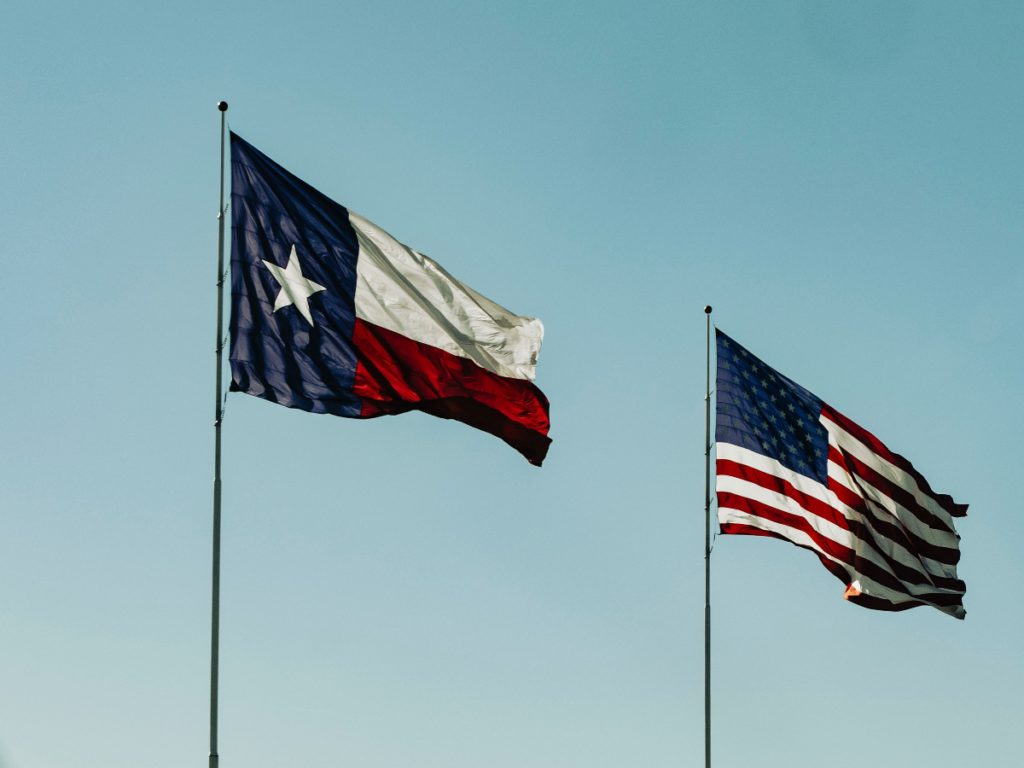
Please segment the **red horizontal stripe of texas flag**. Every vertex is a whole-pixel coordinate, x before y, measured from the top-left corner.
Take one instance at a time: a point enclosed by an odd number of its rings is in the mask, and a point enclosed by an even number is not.
[[[364,401],[361,416],[365,418],[416,410],[459,421],[497,436],[519,451],[534,465],[541,465],[551,441],[547,436],[550,427],[548,400],[531,381],[498,376],[471,361],[357,318],[352,337],[358,360],[353,392]]]

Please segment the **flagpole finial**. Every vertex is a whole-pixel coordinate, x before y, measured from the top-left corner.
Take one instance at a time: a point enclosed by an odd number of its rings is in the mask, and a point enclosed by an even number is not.
[[[228,103],[225,101],[219,101],[217,105],[219,111],[224,112],[228,111]]]
[[[712,309],[711,305],[706,305],[704,308],[704,313],[707,314],[711,314],[712,310]]]

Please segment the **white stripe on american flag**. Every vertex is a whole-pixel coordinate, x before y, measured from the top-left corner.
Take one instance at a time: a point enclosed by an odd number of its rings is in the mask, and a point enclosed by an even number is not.
[[[846,470],[830,461],[829,466],[829,478],[831,483],[844,486],[851,494],[860,495],[865,491],[870,490],[872,496],[863,500],[871,515],[867,520],[869,525],[886,521],[906,532],[904,524],[905,514],[901,516],[899,512],[899,506],[862,480],[857,483],[858,487],[851,488],[850,477]],[[949,578],[956,578],[956,563],[931,558],[920,552],[918,548],[909,547],[890,536],[880,535],[879,541],[898,547],[920,563],[924,570],[931,575]],[[837,500],[849,519],[865,518],[864,514],[859,512]],[[915,531],[921,539],[934,542],[935,538],[944,538],[932,529],[927,529],[922,536],[920,531]],[[955,539],[952,544],[946,545],[947,549],[956,549],[957,545]]]
[[[955,550],[958,546],[958,539],[947,532],[919,524],[913,516],[890,498],[862,478],[856,478],[844,467],[829,460],[828,467],[828,475],[830,482],[839,485],[848,490],[850,494],[863,498],[873,509],[874,514],[881,520],[888,520],[893,524],[910,531],[928,543]],[[850,508],[842,505],[853,514],[858,514]],[[949,566],[935,561],[939,565]],[[835,491],[830,492],[835,498]]]
[[[774,459],[728,443],[717,443],[717,459],[748,467],[787,483],[782,489],[761,486],[756,478],[741,479],[718,471],[716,488],[719,494],[719,520],[722,525],[737,524],[760,529],[812,550],[843,568],[849,581],[861,594],[885,601],[893,606],[905,606],[909,600],[928,604],[960,618],[964,611],[959,603],[963,591],[962,582],[955,581],[955,565],[921,556],[894,539],[878,532],[878,505],[867,504],[860,511],[843,503],[833,490],[803,475],[793,472]],[[929,542],[955,550],[956,539],[949,540],[949,533],[928,528],[914,518],[915,534]],[[844,469],[830,464],[830,475],[839,474],[845,478],[844,486],[856,495],[864,480],[850,477]],[[818,540],[808,532],[762,515],[778,517],[796,516],[817,535]],[[892,511],[897,505],[875,489],[871,489]],[[860,461],[875,467],[881,459],[872,460],[861,451]],[[890,527],[902,522],[886,513]],[[821,516],[822,511],[835,515],[833,522]],[[862,445],[844,432],[839,439],[848,442],[845,437]],[[840,553],[829,542],[848,550]],[[860,572],[865,568],[878,578]],[[892,586],[878,583],[881,577]],[[818,507],[817,514],[806,506]],[[741,502],[749,509],[737,508]]]
[[[753,500],[783,511],[793,511],[794,506],[799,508],[801,514],[817,533],[860,554],[895,577],[892,567],[886,561],[883,554],[920,574],[918,584],[922,586],[915,594],[931,593],[935,591],[931,577],[946,574],[937,573],[895,541],[875,535],[875,544],[861,538],[854,532],[825,519],[800,505],[797,501],[786,495],[763,487],[754,482],[723,474],[718,477],[717,489],[721,493],[732,494]],[[855,521],[855,513],[837,501],[835,508],[848,520]],[[908,583],[912,592],[917,587]]]
[[[878,495],[874,499],[884,505],[906,526],[942,546],[958,547],[958,537],[950,531],[955,530],[952,516],[928,494],[918,487],[916,479],[877,454],[870,448],[823,414],[820,420],[829,432],[830,439],[842,452],[853,456],[893,483],[911,494],[916,502],[945,524],[947,530],[938,530],[920,521],[908,510],[896,504],[879,489],[874,489]],[[848,488],[850,483],[844,483]]]
[[[935,603],[922,596],[917,596],[890,589],[855,571],[853,567],[839,559],[822,551],[810,537],[798,530],[737,510],[719,508],[719,520],[723,523],[737,523],[771,532],[799,546],[810,549],[836,564],[850,575],[848,587],[852,587],[858,593],[882,600],[894,606],[913,604],[929,605],[951,615],[962,618],[964,612],[961,606],[948,606]],[[726,513],[723,520],[723,511]]]
[[[851,550],[894,578],[899,578],[876,547],[853,532],[824,519],[786,495],[767,489],[754,482],[722,474],[718,477],[718,488],[720,494],[730,494],[755,501],[781,511],[793,512],[795,507],[817,534]],[[908,551],[887,539],[881,539],[894,544],[891,551],[885,552],[891,559],[919,573],[917,582],[902,581],[909,594],[918,595],[934,594],[937,590],[920,564]],[[774,526],[781,526],[801,537],[801,545],[808,534],[775,521],[769,521]],[[816,551],[822,551],[822,546],[812,543]],[[721,522],[734,522],[724,519],[720,513]],[[743,524],[750,524],[750,520],[742,519]],[[773,532],[779,532],[779,528],[773,527]],[[720,509],[733,509],[720,505]],[[848,568],[853,567],[848,563],[844,563]],[[747,512],[740,511],[745,517]]]
[[[834,510],[848,521],[862,521],[864,516],[841,501],[834,491],[806,476],[792,471],[774,459],[752,451],[722,442],[717,456],[738,462],[779,478],[791,484],[799,491],[816,499]],[[876,535],[876,539],[892,546],[884,551],[917,570],[940,576],[955,577],[955,566],[924,556],[918,552],[911,552],[902,543],[891,538]],[[849,487],[849,479],[845,470],[830,462],[828,466],[830,478],[843,482],[844,486]],[[926,534],[921,537],[932,543],[939,544],[941,539]],[[850,489],[850,494],[857,494],[856,489]],[[725,478],[719,475],[719,484]]]

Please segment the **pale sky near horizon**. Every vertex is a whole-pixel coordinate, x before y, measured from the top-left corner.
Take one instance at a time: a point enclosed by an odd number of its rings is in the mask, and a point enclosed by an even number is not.
[[[1,768],[174,768],[207,765],[210,538],[219,99],[230,101],[229,126],[279,163],[514,312],[541,317],[547,330],[536,382],[551,400],[553,448],[539,470],[491,435],[417,413],[362,422],[301,413],[241,395],[228,396],[224,438],[224,529],[220,756],[222,767],[355,766],[362,768],[661,768],[703,765],[703,479],[704,304],[722,330],[908,457],[936,488],[971,506],[961,532],[966,621],[923,608],[892,615],[852,606],[814,556],[780,541],[719,536],[713,554],[715,768],[1018,767],[1024,748],[1021,504],[1013,485],[1021,464],[1024,205],[1021,140],[1024,7],[1008,2],[786,0],[775,3],[115,3],[13,2],[0,25],[0,141],[4,358],[0,387],[0,760]]]

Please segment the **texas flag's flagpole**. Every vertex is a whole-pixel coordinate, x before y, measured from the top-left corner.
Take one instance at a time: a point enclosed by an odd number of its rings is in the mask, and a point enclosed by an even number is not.
[[[705,768],[711,768],[711,749],[710,726],[711,719],[710,702],[711,689],[710,684],[711,669],[710,664],[710,642],[711,620],[710,597],[710,509],[711,505],[710,474],[711,443],[710,422],[711,417],[710,352],[711,327],[710,316],[713,308],[708,304],[704,309],[706,316],[706,382],[705,413],[706,428],[705,437],[705,504],[704,508],[705,524],[704,558],[705,562],[705,660],[705,688],[704,692],[705,706]]]
[[[213,522],[210,689],[210,743],[209,768],[217,768],[219,759],[217,743],[218,709],[220,576],[221,488],[221,430],[224,398],[222,389],[223,351],[225,341],[223,327],[223,297],[225,277],[224,256],[225,222],[224,179],[227,101],[220,101],[217,106],[220,113],[220,174],[218,220],[217,286],[216,363],[214,483],[213,488]]]
[[[223,361],[225,345],[224,287],[227,277],[224,250],[226,149],[231,147],[232,303],[229,323],[231,380],[229,389],[303,411],[366,419],[415,410],[464,423],[498,437],[540,467],[551,444],[548,400],[533,382],[545,329],[539,319],[515,314],[461,282],[428,257],[398,241],[378,226],[336,202],[274,161],[226,127],[227,103],[222,101],[220,192],[218,231],[215,442],[213,533],[209,768],[217,768],[218,676],[221,497],[221,428],[224,410]]]

